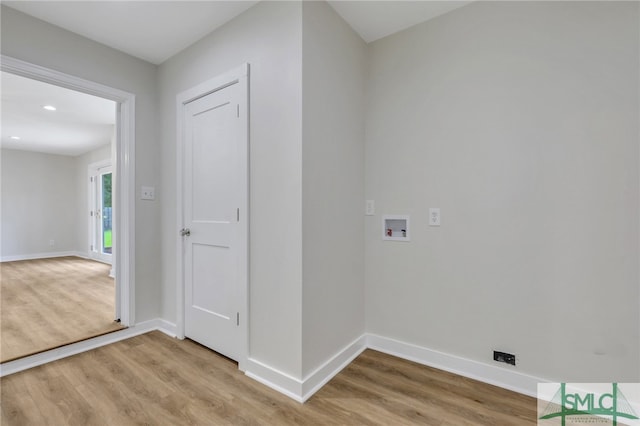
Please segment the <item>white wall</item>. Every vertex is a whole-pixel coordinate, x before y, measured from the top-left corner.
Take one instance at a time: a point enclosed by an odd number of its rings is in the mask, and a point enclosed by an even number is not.
[[[156,185],[156,202],[136,202],[136,296],[137,320],[159,317],[176,322],[176,124],[175,97],[180,92],[246,62],[251,63],[250,244],[250,356],[297,379],[302,378],[362,330],[362,311],[366,308],[366,331],[490,364],[493,348],[518,354],[518,371],[559,381],[638,381],[640,376],[639,273],[638,4],[633,2],[478,2],[369,45],[366,59],[362,57],[362,43],[324,3],[262,2],[158,67],[154,66],[2,6],[2,53],[136,94],[136,186]],[[381,242],[381,213],[412,214],[411,243]],[[377,216],[364,218],[364,259],[355,246],[361,235],[363,199],[375,199]],[[442,227],[432,229],[425,224],[429,206],[442,208]],[[366,100],[366,143],[362,153],[361,125],[363,96]],[[362,265],[364,261],[366,293],[362,299]],[[366,97],[359,80],[366,71]]]
[[[156,66],[31,17],[2,5],[1,18],[1,48],[2,54],[132,93],[136,95],[136,153],[135,172],[136,186],[153,185],[159,181],[160,150],[158,145],[156,107]],[[158,202],[137,201],[135,207],[136,216],[135,231],[136,256],[135,271],[136,303],[136,321],[160,317],[160,269],[157,262],[160,257],[160,213]],[[158,192],[157,200],[162,197]]]
[[[366,45],[360,38],[326,2],[303,2],[303,58],[302,111],[303,123],[302,162],[303,264],[303,297],[302,324],[303,376],[307,375],[364,333],[364,217],[363,213],[364,187],[364,87],[366,64]]]
[[[367,103],[366,198],[375,199],[378,215],[366,219],[367,328],[369,332],[490,364],[493,348],[518,354],[517,371],[558,381],[599,382],[637,382],[640,378],[639,258],[638,25],[638,2],[478,2],[371,44]],[[380,213],[411,214],[412,238],[410,243],[382,242],[380,219]],[[428,207],[441,207],[442,227],[427,227]]]
[[[76,212],[75,162],[73,157],[9,149],[1,149],[1,184],[2,210],[0,214],[2,231],[1,252],[2,258],[21,256],[34,256],[66,252],[75,252],[76,246],[77,210]],[[51,240],[55,241],[53,245],[49,245]]]
[[[302,280],[301,149],[301,4],[297,2],[262,2],[235,19],[164,63],[159,68],[160,115],[162,156],[162,267],[162,316],[169,321],[176,322],[176,234],[178,230],[176,219],[176,119],[176,94],[247,62],[251,65],[250,92],[250,334],[249,348],[250,357],[294,377],[301,377],[301,292]]]
[[[112,160],[112,142],[97,149],[76,157],[75,158],[76,177],[75,178],[75,189],[77,194],[76,207],[77,211],[76,238],[75,246],[77,251],[81,253],[85,256],[89,255],[89,200],[89,192],[88,169],[89,165],[93,163]],[[114,189],[116,185],[112,185]]]
[[[88,256],[88,165],[95,162],[111,159],[111,143],[88,153],[75,157],[16,150],[2,149],[2,193],[2,257],[19,256],[35,256],[68,252]],[[49,245],[50,240],[54,240],[54,246]]]

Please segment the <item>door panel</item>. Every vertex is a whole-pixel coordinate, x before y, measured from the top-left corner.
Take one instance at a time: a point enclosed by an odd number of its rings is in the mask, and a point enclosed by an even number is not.
[[[240,97],[239,85],[235,84],[200,98],[185,105],[184,187],[184,226],[190,230],[190,235],[184,237],[185,295],[185,336],[197,341],[233,359],[237,359],[239,355],[240,335],[238,323],[241,301],[241,291],[240,268],[243,264],[242,235],[237,209],[242,205],[242,197],[246,197],[246,184],[242,174],[246,172],[246,144],[238,116]]]
[[[207,195],[193,198],[193,206],[192,219],[198,221],[215,221],[227,223],[231,220],[231,211],[234,205],[233,193],[235,189],[232,184],[234,160],[237,154],[237,142],[233,137],[233,128],[228,121],[233,118],[234,108],[227,102],[213,109],[196,113],[192,117],[191,124],[193,128],[193,154],[192,171],[193,193]],[[216,100],[204,99],[190,104],[188,110],[198,110],[198,106]]]
[[[233,275],[230,270],[229,266],[232,262],[232,254],[229,247],[225,247],[197,244],[193,244],[193,257],[194,273],[192,285],[193,293],[193,308],[208,313],[216,315],[226,320],[231,319],[235,314],[233,300]]]

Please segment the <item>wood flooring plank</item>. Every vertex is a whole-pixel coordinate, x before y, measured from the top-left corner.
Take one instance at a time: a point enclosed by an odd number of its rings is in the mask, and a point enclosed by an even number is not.
[[[492,425],[496,418],[502,419],[503,424],[510,424],[505,417],[505,409],[509,418],[518,418],[524,413],[529,413],[531,407],[524,408],[520,405],[512,405],[505,407],[502,403],[506,391],[498,387],[482,384],[483,393],[473,392],[473,386],[477,386],[479,382],[459,376],[444,372],[438,372],[436,381],[433,377],[436,370],[425,367],[416,370],[410,362],[382,354],[377,355],[385,362],[373,362],[370,357],[375,351],[368,351],[367,355],[363,356],[361,362],[350,366],[354,375],[371,383],[376,383],[376,378],[384,374],[385,378],[384,386],[391,394],[402,397],[408,403],[423,405],[428,402],[436,401],[438,405],[448,407],[461,417],[476,416],[476,424],[485,424]],[[474,396],[461,396],[461,390],[466,390],[466,394]],[[516,402],[524,399],[515,397]],[[462,398],[464,398],[464,404],[460,404]]]
[[[33,399],[28,393],[18,393],[14,394],[7,394],[5,398],[15,398],[20,404],[2,404],[0,407],[2,421],[1,425],[17,425],[15,426],[41,425],[46,424],[46,420],[42,415],[38,406]]]
[[[76,257],[60,257],[62,258],[41,259],[0,263],[0,362],[4,362],[96,336],[124,328],[118,323],[113,321],[115,297],[115,287],[114,280],[108,276],[111,266],[106,264]]]
[[[333,379],[333,386],[327,389],[328,392],[337,387],[340,391],[339,396],[331,395],[338,402],[352,395],[358,400],[365,401],[367,405],[375,406],[388,416],[409,420],[413,423],[418,422],[422,424],[439,424],[441,418],[446,415],[446,406],[442,406],[442,400],[417,400],[407,393],[399,392],[387,386],[386,382],[372,381],[366,379],[349,377],[355,371],[351,369],[348,373]]]
[[[87,421],[87,425],[102,426],[127,424],[130,420],[122,413],[119,406],[102,391],[91,386],[80,385],[77,389],[83,400],[93,408],[92,413],[92,417]]]
[[[192,341],[175,339],[158,332],[152,332],[0,379],[1,399],[1,417],[3,426],[44,425],[198,425],[420,425],[447,426],[482,425],[536,425],[536,399],[370,350],[364,352],[303,405],[247,377],[237,369],[236,363]]]

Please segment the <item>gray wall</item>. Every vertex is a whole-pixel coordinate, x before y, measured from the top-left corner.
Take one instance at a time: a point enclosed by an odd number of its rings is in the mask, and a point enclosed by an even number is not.
[[[95,162],[111,159],[111,144],[76,157],[48,154],[26,151],[2,149],[2,166],[1,170],[2,194],[2,240],[1,249],[3,258],[11,256],[35,256],[68,252],[84,256],[88,256],[88,229],[89,225],[88,204],[88,165]],[[50,240],[54,240],[54,246],[49,245]]]
[[[297,2],[263,2],[250,9],[229,23],[162,64],[159,69],[160,115],[162,154],[163,217],[162,226],[163,301],[162,306],[163,318],[176,322],[176,229],[176,169],[176,94],[247,62],[251,64],[250,91],[250,327],[249,356],[296,378],[301,375],[301,288],[302,278],[301,149],[301,63],[302,59],[301,24],[301,4]]]
[[[303,299],[302,320],[303,376],[307,375],[358,337],[364,333],[364,222],[363,209],[364,187],[364,82],[366,67],[366,45],[326,2],[303,2],[303,51],[302,116],[303,120],[302,167],[303,261]]]
[[[1,250],[1,257],[45,255],[49,253],[76,252],[77,219],[78,215],[76,207],[76,170],[74,157],[7,149],[1,149],[1,180],[2,207],[0,212],[2,233]],[[54,245],[50,245],[50,240],[54,240]]]
[[[136,94],[136,186],[156,184],[156,202],[136,202],[136,296],[138,320],[159,317],[176,322],[176,225],[175,94],[248,61],[251,65],[251,289],[250,356],[296,378],[302,378],[362,331],[364,309],[369,332],[490,364],[493,348],[518,354],[518,371],[558,381],[638,381],[640,376],[639,282],[638,3],[630,2],[478,2],[369,45],[363,59],[362,44],[326,5],[264,1],[163,64],[159,68],[12,10],[2,7],[2,53]],[[381,213],[411,214],[412,234],[410,243],[381,242]],[[427,227],[428,207],[442,208],[442,227]],[[362,218],[363,199],[376,200],[376,216]],[[355,247],[364,221],[364,255]],[[334,228],[345,234],[343,240],[330,233]],[[366,140],[358,128],[364,118]]]
[[[639,243],[638,2],[477,2],[436,19],[371,44],[367,103],[366,198],[376,200],[378,213],[410,213],[413,237],[410,243],[381,242],[379,216],[367,218],[366,238],[367,328],[369,332],[490,364],[493,348],[518,354],[518,371],[557,381],[600,382],[636,382],[640,379],[639,305]],[[427,226],[428,207],[441,207],[442,227]]]
[[[135,171],[136,187],[143,185],[152,185],[159,180],[160,151],[157,145],[156,88],[156,67],[148,63],[6,7],[2,6],[1,17],[1,46],[2,54],[132,93],[136,95],[136,154]],[[157,265],[160,254],[160,218],[158,202],[141,202],[137,199],[135,205],[136,253],[135,275],[136,297],[136,321],[160,317],[160,270]],[[156,200],[162,197],[158,192]]]

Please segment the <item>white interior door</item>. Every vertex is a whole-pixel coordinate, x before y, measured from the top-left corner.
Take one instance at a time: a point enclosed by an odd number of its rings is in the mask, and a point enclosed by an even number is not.
[[[183,230],[185,297],[184,323],[186,336],[236,361],[241,356],[242,334],[239,326],[246,286],[246,230],[247,165],[246,117],[241,117],[241,111],[245,110],[242,86],[237,82],[184,105],[183,204]]]

